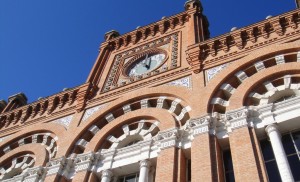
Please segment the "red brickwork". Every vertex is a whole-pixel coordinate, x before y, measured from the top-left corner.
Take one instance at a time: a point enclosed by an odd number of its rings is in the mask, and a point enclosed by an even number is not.
[[[193,141],[191,149],[191,162],[192,180],[193,182],[204,181],[213,181],[212,163],[210,138],[209,134],[201,134],[203,135],[196,136],[194,140]]]
[[[159,156],[158,156],[157,160],[156,177],[155,176],[156,182],[175,182],[177,179],[177,172],[176,165],[177,161],[176,160],[177,157],[176,153],[177,149],[173,147],[167,149],[165,149],[161,151]]]
[[[245,127],[234,130],[232,133],[231,132],[229,137],[230,143],[230,147],[232,158],[234,170],[235,180],[238,181],[244,181],[248,182],[259,181],[261,180],[259,174],[260,172],[257,167],[257,162],[253,147],[253,142],[250,135],[248,127]]]

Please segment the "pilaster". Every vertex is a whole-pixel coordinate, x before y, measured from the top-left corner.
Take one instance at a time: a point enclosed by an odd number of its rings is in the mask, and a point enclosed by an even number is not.
[[[232,158],[235,178],[236,181],[261,181],[260,173],[256,165],[258,165],[253,147],[255,144],[251,137],[248,126],[248,110],[244,108],[239,109],[231,111],[226,114],[226,121],[228,128],[229,136],[229,140]]]

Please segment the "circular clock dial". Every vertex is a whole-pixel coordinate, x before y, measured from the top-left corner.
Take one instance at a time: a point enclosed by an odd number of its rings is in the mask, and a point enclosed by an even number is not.
[[[148,54],[139,59],[132,64],[127,72],[128,75],[131,76],[136,76],[141,75],[145,73],[147,73],[155,69],[162,64],[162,63],[165,58],[165,54],[161,53],[159,54],[154,54],[152,55]]]

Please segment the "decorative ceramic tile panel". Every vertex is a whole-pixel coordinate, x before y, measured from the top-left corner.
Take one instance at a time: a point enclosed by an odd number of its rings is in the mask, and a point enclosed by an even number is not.
[[[69,126],[73,117],[73,115],[71,115],[61,118],[58,119],[51,122],[57,123],[63,125],[67,130]]]
[[[186,77],[176,80],[173,81],[165,84],[166,85],[174,86],[178,86],[185,87],[191,89],[192,87],[191,77],[189,76],[190,77]]]
[[[96,106],[92,108],[90,108],[86,110],[82,119],[82,121],[85,121],[92,115],[97,111],[102,109],[106,107],[108,105],[104,104],[102,105]]]
[[[209,81],[214,77],[220,72],[224,69],[229,66],[230,63],[227,63],[222,65],[209,69],[210,70],[206,70],[206,73],[207,81]]]

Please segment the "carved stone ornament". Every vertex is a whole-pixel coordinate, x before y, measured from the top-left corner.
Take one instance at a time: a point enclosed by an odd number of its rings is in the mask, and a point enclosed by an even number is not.
[[[213,78],[224,69],[228,67],[230,64],[231,63],[227,63],[223,64],[219,66],[206,70],[206,72],[207,82],[208,82]]]
[[[106,106],[107,108],[107,104],[103,104],[103,105],[96,106],[88,109],[86,110],[82,119],[82,121],[85,121],[96,112],[105,108]]]
[[[95,158],[95,157],[94,153],[91,152],[89,153],[77,155],[74,161],[75,163],[75,170],[76,172],[90,169],[91,166]]]
[[[194,137],[201,134],[206,133],[208,133],[210,128],[211,117],[209,116],[205,116],[197,118],[188,121],[185,126],[185,130],[191,130],[192,133]]]
[[[161,150],[166,149],[171,147],[175,147],[180,137],[179,132],[177,128],[173,128],[175,129],[168,130],[163,132],[161,132],[158,134],[156,139],[159,145],[159,147]]]
[[[187,87],[185,88],[191,89],[192,87],[192,82],[191,77],[186,77],[176,80],[170,82],[165,84],[165,85],[174,86]]]
[[[243,108],[237,110],[231,111],[225,114],[225,122],[228,127],[228,131],[230,132],[234,129],[237,129],[246,126],[248,126],[248,120],[247,122],[248,116],[248,110],[243,107]]]

